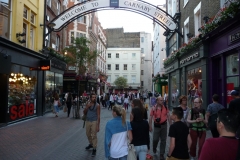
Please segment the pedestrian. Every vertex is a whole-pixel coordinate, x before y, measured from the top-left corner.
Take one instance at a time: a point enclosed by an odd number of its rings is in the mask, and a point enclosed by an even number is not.
[[[145,109],[140,99],[134,99],[131,104],[132,108],[138,107],[138,109],[139,107],[142,112],[143,118],[144,120],[148,120],[148,117],[146,107]],[[131,113],[130,115],[130,121],[134,120],[133,119],[133,117]]]
[[[165,152],[167,135],[167,119],[170,125],[171,123],[170,117],[169,115],[169,111],[167,107],[163,105],[163,97],[158,97],[157,100],[157,104],[153,106],[150,112],[149,125],[149,130],[151,131],[153,130],[153,153],[156,154],[158,142],[161,140],[160,145],[160,160],[164,160],[164,156]],[[152,124],[152,120],[154,124],[154,129],[153,129]]]
[[[97,132],[99,132],[100,128],[100,106],[97,102],[96,104],[96,96],[94,93],[90,95],[90,100],[86,106],[84,110],[84,114],[86,115],[86,133],[89,143],[89,145],[84,149],[88,150],[92,148],[92,155],[90,156],[94,157],[96,155],[97,141]]]
[[[124,107],[126,111],[128,110],[129,100],[129,98],[127,94],[125,92],[124,99]]]
[[[121,95],[120,94],[119,92],[116,98],[116,101],[117,105],[122,105],[123,103],[123,99]]]
[[[66,103],[67,104],[68,112],[68,117],[69,117],[71,109],[71,107],[73,103],[73,98],[71,93],[69,91]]]
[[[176,107],[175,109],[174,107],[170,118],[175,122],[170,126],[169,131],[170,143],[169,150],[167,156],[167,160],[189,160],[189,155],[188,151],[190,148],[192,142],[191,139],[189,132],[189,129],[185,123],[181,121],[183,118],[184,113],[182,108],[180,107]]]
[[[198,156],[200,156],[201,150],[206,138],[206,128],[207,120],[205,114],[206,112],[204,111],[206,110],[201,107],[203,102],[201,98],[195,98],[194,101],[194,106],[189,112],[188,116],[187,121],[190,125],[189,124],[190,130],[190,135],[192,140],[192,144],[190,148],[190,154],[191,160],[197,159],[196,158],[196,151],[197,141],[198,143]]]
[[[102,94],[102,107],[105,108],[106,108],[106,95],[104,91]]]
[[[190,110],[187,105],[187,96],[185,95],[183,95],[179,97],[179,101],[180,105],[177,107],[181,107],[183,110],[183,114],[184,112],[183,117],[181,120],[183,122],[188,126],[189,126],[189,125],[187,121],[187,118]]]
[[[224,109],[224,105],[223,107],[222,105],[218,103],[219,97],[217,94],[214,94],[212,97],[212,99],[213,103],[209,104],[207,108],[206,115],[208,120],[208,124],[212,124],[209,126],[208,126],[211,131],[212,135],[212,137],[217,138],[215,137],[219,137],[219,134],[217,129],[216,120],[218,115],[217,114],[219,110]]]
[[[149,144],[150,144],[149,133],[149,125],[147,121],[143,120],[143,115],[141,109],[138,107],[136,107],[132,109],[131,114],[133,116],[133,120],[129,123],[131,123],[133,140],[132,141],[131,143],[133,144],[137,155],[139,160],[146,160],[146,155],[149,149],[150,149]]]
[[[110,97],[109,102],[110,100],[110,106],[109,104],[108,111],[109,109],[110,107],[112,111],[112,107],[113,107],[115,102],[114,101],[114,96],[112,92],[110,95]]]
[[[223,109],[218,111],[217,125],[217,129],[220,135],[218,138],[210,138],[206,140],[202,148],[202,150],[199,159],[200,160],[240,160],[236,158],[238,150],[239,140],[235,138],[235,134],[238,128],[239,119],[239,115],[235,112],[227,109]]]
[[[112,111],[113,119],[107,122],[105,129],[105,140],[104,144],[105,150],[105,157],[109,159],[110,160],[127,160],[128,150],[128,144],[127,135],[129,135],[129,140],[131,144],[132,138],[132,128],[129,122],[126,121],[126,113],[124,109],[120,106],[114,106]]]
[[[231,101],[230,101],[229,105],[229,109],[236,112],[240,115],[240,100],[239,91],[240,90],[236,89],[232,91],[231,90],[231,95],[234,99]],[[239,140],[240,138],[240,123],[236,134],[236,136]]]
[[[54,99],[54,104],[53,102],[55,113],[55,117],[58,117],[59,109],[60,104],[61,105],[59,98],[59,95],[56,93],[55,92]]]

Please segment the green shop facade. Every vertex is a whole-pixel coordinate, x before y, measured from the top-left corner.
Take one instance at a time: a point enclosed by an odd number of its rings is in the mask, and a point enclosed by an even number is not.
[[[207,107],[206,100],[207,102],[208,88],[207,83],[208,67],[207,48],[203,45],[201,41],[200,40],[193,48],[195,49],[188,50],[183,53],[185,54],[181,54],[174,59],[169,63],[164,65],[165,67],[165,72],[168,77],[168,100],[169,108],[177,107],[179,105],[179,101],[178,100],[181,95],[186,95],[187,97],[187,104],[189,108],[193,107],[193,100],[198,97],[202,98],[203,102],[202,107],[205,108]]]
[[[157,92],[163,96],[165,93],[168,94],[168,78],[167,76],[163,74],[161,77],[160,74],[158,75],[154,77],[153,76],[154,91]]]

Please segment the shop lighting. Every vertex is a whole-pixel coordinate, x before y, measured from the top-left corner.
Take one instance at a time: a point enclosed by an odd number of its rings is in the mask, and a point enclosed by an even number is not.
[[[200,72],[202,72],[200,68],[199,71]]]

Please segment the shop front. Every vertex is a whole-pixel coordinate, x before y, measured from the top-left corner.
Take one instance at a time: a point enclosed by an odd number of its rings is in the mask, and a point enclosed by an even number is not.
[[[228,107],[229,103],[232,99],[230,94],[233,89],[239,89],[240,80],[239,79],[239,71],[240,67],[239,63],[240,53],[240,24],[239,17],[235,17],[235,18],[230,20],[218,28],[210,34],[208,39],[209,43],[210,55],[210,70],[209,74],[210,80],[210,96],[214,94],[220,95],[220,103],[226,107]]]
[[[189,108],[193,107],[193,100],[196,98],[202,98],[204,102],[202,107],[206,108],[207,107],[207,103],[206,103],[208,91],[207,88],[207,77],[208,73],[207,66],[207,59],[206,57],[207,53],[205,50],[203,45],[197,45],[196,48],[183,55],[178,58],[173,62],[165,67],[166,74],[168,75],[168,103],[170,108],[176,107],[180,104],[178,100],[181,95],[186,95],[188,99],[187,100],[187,104]]]
[[[0,62],[1,66],[0,75],[1,101],[0,112],[0,125],[6,125],[37,116],[42,115],[43,113],[43,90],[44,84],[42,80],[44,76],[44,71],[36,70],[32,68],[38,68],[41,64],[41,62],[45,60],[47,57],[10,41],[1,37],[0,38]]]

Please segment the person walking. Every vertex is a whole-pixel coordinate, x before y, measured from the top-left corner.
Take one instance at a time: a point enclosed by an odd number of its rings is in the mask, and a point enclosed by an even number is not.
[[[235,138],[236,134],[235,134],[238,128],[239,119],[239,115],[235,112],[227,109],[223,109],[218,111],[217,125],[217,129],[220,135],[218,138],[210,138],[206,140],[202,148],[201,154],[200,155],[199,160],[239,160],[239,158],[236,158],[238,153],[238,150],[239,140]]]
[[[152,108],[150,112],[149,125],[149,130],[152,131],[153,130],[153,149],[153,153],[156,154],[158,142],[161,140],[160,145],[160,160],[164,160],[164,155],[166,146],[167,132],[167,119],[170,125],[171,124],[170,115],[169,117],[169,112],[168,108],[163,105],[163,101],[164,101],[163,97],[160,97],[160,95],[157,99],[157,104],[153,107]],[[152,125],[152,121],[154,124],[154,131]]]
[[[143,117],[144,120],[148,120],[148,116],[146,108],[143,106],[143,104],[140,99],[134,99],[131,104],[132,108],[138,107],[138,109],[139,107],[142,113]],[[131,113],[130,115],[130,121],[134,120],[133,119],[133,117]]]
[[[86,150],[93,149],[92,151],[92,155],[91,155],[93,158],[96,154],[97,142],[97,132],[99,132],[100,128],[100,109],[101,109],[99,104],[97,103],[96,102],[96,96],[93,92],[90,96],[90,100],[83,111],[86,116],[86,133],[89,143],[89,145],[85,148]]]
[[[126,113],[124,109],[120,106],[114,106],[112,111],[113,119],[107,122],[105,129],[105,139],[104,143],[105,153],[105,157],[109,159],[110,160],[127,160],[128,150],[128,143],[127,136],[129,136],[129,140],[131,143],[132,139],[132,128],[129,122],[126,122]]]
[[[187,121],[187,118],[190,110],[187,105],[187,96],[185,95],[183,95],[179,97],[179,101],[180,105],[177,107],[181,107],[183,109],[183,113],[184,113],[182,118],[181,121],[184,122],[188,127],[189,125]]]
[[[120,94],[119,92],[116,98],[116,101],[117,105],[122,105],[123,103],[123,99],[121,95]]]
[[[127,112],[128,109],[129,102],[129,98],[126,92],[124,95],[124,107]]]
[[[217,94],[214,94],[212,97],[212,99],[213,103],[209,104],[207,108],[206,115],[206,116],[208,120],[208,124],[211,124],[211,126],[207,126],[210,128],[212,135],[214,138],[219,137],[219,133],[218,132],[216,123],[217,115],[218,111],[222,109],[224,109],[224,105],[223,107],[222,105],[218,103],[219,97]]]
[[[66,102],[68,110],[68,117],[69,117],[71,109],[71,107],[73,103],[73,98],[71,93],[69,91],[68,96]]]
[[[109,101],[110,101],[110,106],[109,104],[108,111],[110,107],[112,111],[112,107],[114,106],[115,100],[114,102],[114,97],[113,93],[111,93]]]
[[[201,98],[195,98],[194,101],[194,106],[190,111],[187,120],[188,123],[190,123],[190,135],[192,140],[192,144],[190,148],[190,158],[191,160],[195,160],[196,158],[196,152],[197,148],[196,147],[198,141],[198,156],[200,156],[202,147],[205,141],[206,137],[206,125],[208,121],[207,120],[205,114],[205,109],[204,109],[201,107],[203,102]]]
[[[181,121],[183,118],[184,113],[182,108],[180,107],[176,107],[175,109],[174,107],[170,117],[174,122],[170,127],[169,131],[170,143],[169,149],[166,160],[189,160],[189,155],[188,151],[190,148],[192,142],[191,139],[189,132],[189,129],[185,123]]]
[[[54,106],[55,113],[55,117],[58,117],[59,109],[60,104],[61,105],[59,98],[59,95],[56,93],[55,93],[53,106]]]
[[[129,123],[131,123],[133,139],[131,143],[133,144],[137,155],[139,160],[146,160],[146,155],[149,149],[150,149],[149,144],[150,144],[149,133],[149,125],[147,121],[143,120],[143,115],[141,109],[138,107],[136,107],[132,109],[131,114],[133,116],[133,120]]]

